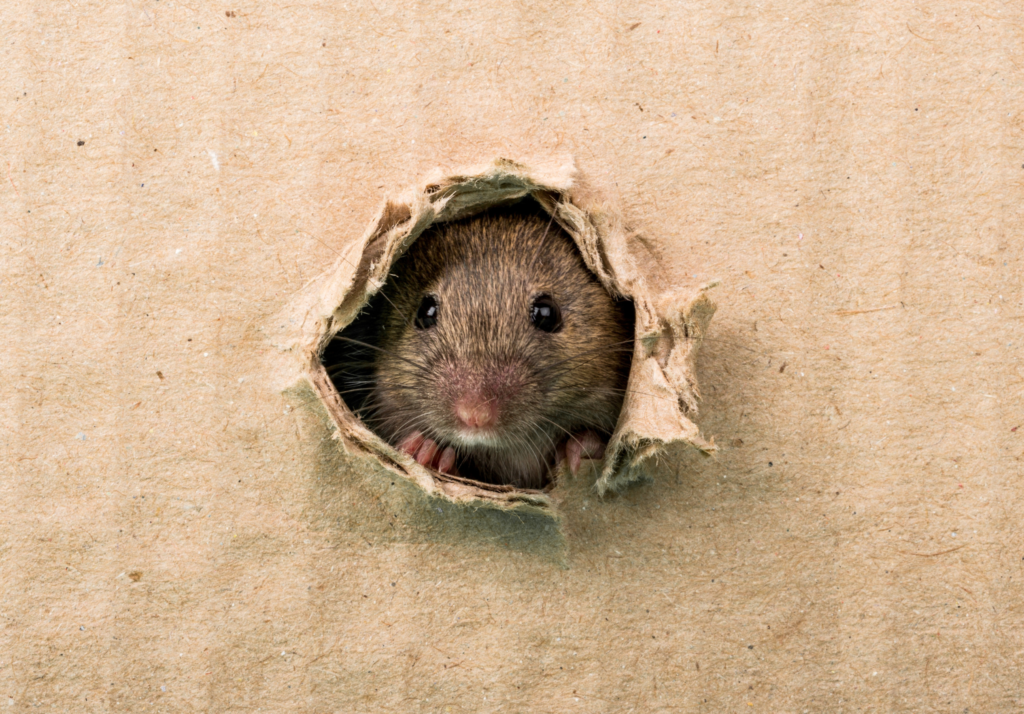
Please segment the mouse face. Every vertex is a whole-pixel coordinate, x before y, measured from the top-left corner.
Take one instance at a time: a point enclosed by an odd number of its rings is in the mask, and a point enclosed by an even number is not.
[[[545,475],[558,456],[596,456],[615,425],[621,407],[632,346],[630,327],[623,311],[586,268],[569,236],[545,216],[504,210],[434,227],[418,239],[392,269],[393,277],[383,290],[365,421],[376,432],[429,467],[478,480],[528,487],[542,486]]]

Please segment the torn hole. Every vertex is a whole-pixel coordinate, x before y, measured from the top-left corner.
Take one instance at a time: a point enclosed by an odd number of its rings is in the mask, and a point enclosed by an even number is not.
[[[544,492],[552,487],[562,460],[575,473],[584,459],[600,457],[618,421],[629,376],[635,313],[629,300],[614,300],[587,267],[573,239],[529,196],[462,219],[432,224],[391,267],[386,285],[369,300],[357,317],[328,343],[321,361],[347,408],[373,433],[429,470],[467,482]]]
[[[446,229],[490,216],[524,212],[545,219],[558,244],[573,250],[613,304],[619,331],[591,340],[593,357],[548,360],[548,370],[569,381],[558,389],[588,389],[621,396],[598,405],[584,403],[585,418],[567,422],[570,433],[577,428],[599,435],[602,449],[589,436],[582,455],[604,456],[596,486],[601,494],[642,478],[648,462],[670,443],[684,442],[706,452],[713,449],[691,420],[697,396],[691,367],[697,343],[688,336],[702,334],[715,309],[703,288],[680,290],[670,295],[650,295],[646,274],[658,266],[637,263],[629,249],[631,240],[601,204],[574,194],[572,166],[537,172],[502,159],[484,170],[438,178],[399,198],[388,200],[356,249],[347,251],[320,288],[315,304],[327,309],[315,323],[299,319],[307,333],[308,376],[348,448],[419,484],[425,491],[454,501],[551,512],[554,506],[548,494],[562,471],[550,468],[559,454],[555,430],[519,429],[517,459],[543,462],[511,475],[491,459],[465,458],[469,446],[486,444],[503,415],[532,409],[537,403],[520,404],[522,395],[531,392],[522,366],[537,359],[538,345],[575,330],[578,313],[572,299],[580,290],[549,281],[547,287],[507,275],[499,276],[505,298],[480,300],[485,268],[480,266],[473,286],[480,319],[463,319],[458,335],[445,337],[463,352],[437,362],[426,372],[436,383],[428,390],[406,378],[421,368],[430,343],[424,335],[469,303],[457,288],[440,289],[440,270],[432,263],[412,288],[400,288],[403,260],[433,261],[422,251]],[[373,377],[379,339],[391,349],[401,331],[413,337],[390,367],[399,375],[397,394],[417,394],[419,408],[394,418],[366,405],[376,386]],[[467,432],[453,469],[438,470],[450,433],[422,419],[428,410]],[[407,444],[402,428],[436,438],[434,454],[421,453],[422,444]],[[604,361],[600,371],[618,375],[613,383],[592,384],[592,363]],[[539,265],[555,275],[565,266],[543,253]],[[487,315],[510,334],[485,329]],[[494,363],[494,354],[512,358],[513,365]],[[535,348],[514,354],[524,339]],[[573,434],[560,441],[565,446],[581,434]],[[579,330],[577,345],[589,336]]]

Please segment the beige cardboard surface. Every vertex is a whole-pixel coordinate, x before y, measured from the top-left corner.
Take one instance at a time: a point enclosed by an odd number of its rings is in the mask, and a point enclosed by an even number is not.
[[[511,3],[395,4],[381,3],[14,3],[2,6],[0,247],[2,476],[0,483],[0,706],[10,711],[328,712],[1019,711],[1024,694],[1024,581],[1022,194],[1024,183],[1024,15],[1015,3]],[[267,333],[272,319],[366,229],[386,194],[439,167],[443,172],[501,157],[538,164],[570,154],[597,195],[609,196],[647,247],[653,287],[665,295],[719,279],[716,313],[698,360],[701,432],[721,447],[713,458],[670,451],[652,483],[600,499],[592,474],[567,482],[558,498],[564,526],[490,510],[459,511],[341,453],[311,392],[280,391],[280,356]]]

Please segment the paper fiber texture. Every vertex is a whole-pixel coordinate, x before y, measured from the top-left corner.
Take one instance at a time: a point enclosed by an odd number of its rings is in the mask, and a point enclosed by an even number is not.
[[[398,712],[793,712],[1020,712],[1024,698],[1024,238],[1024,13],[1019,2],[871,0],[852,2],[386,2],[5,1],[0,6],[0,710],[12,712]],[[659,316],[713,282],[716,308],[691,369],[657,359],[669,342],[652,343],[643,378],[676,395],[688,373],[700,383],[700,413],[670,411],[664,436],[692,420],[715,453],[675,444],[641,464],[647,482],[597,494],[598,472],[560,480],[544,507],[471,507],[339,447],[335,425],[306,379],[310,343],[289,345],[333,316],[346,285],[328,284],[341,257],[355,257],[383,202],[432,179],[495,171],[498,156],[586,213],[607,235],[620,235]],[[661,417],[633,405],[646,424]]]

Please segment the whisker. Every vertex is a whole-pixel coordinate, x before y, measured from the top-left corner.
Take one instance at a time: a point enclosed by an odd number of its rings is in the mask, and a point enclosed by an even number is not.
[[[333,339],[360,345],[360,346],[374,350],[405,362],[411,365],[421,371],[426,371],[427,367],[407,358],[392,353],[384,349],[356,339],[345,337],[341,335],[337,335]]]
[[[596,352],[629,352],[633,350],[619,349],[610,349],[621,345],[633,343],[633,340],[627,340],[597,347],[581,352],[564,359],[545,366],[538,371],[538,373],[543,373],[557,366]]]

